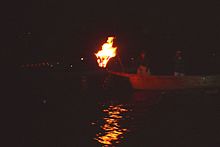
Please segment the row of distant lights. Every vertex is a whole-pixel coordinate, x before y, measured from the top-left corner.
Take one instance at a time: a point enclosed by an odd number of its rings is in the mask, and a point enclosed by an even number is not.
[[[51,68],[55,66],[53,64],[49,64],[47,61],[46,63],[44,62],[42,63],[28,64],[24,64],[20,66],[23,68],[27,67],[25,68],[32,67],[51,67]],[[79,59],[82,61],[84,61],[84,58],[82,57]],[[58,62],[55,64],[59,65],[61,63]],[[70,63],[70,67],[73,67],[72,63],[71,65]]]
[[[28,67],[26,68],[31,67],[42,67],[40,66],[44,67],[48,66],[46,67],[51,66],[47,61],[46,63],[44,62],[42,63],[28,64],[24,64],[20,66],[23,68]]]

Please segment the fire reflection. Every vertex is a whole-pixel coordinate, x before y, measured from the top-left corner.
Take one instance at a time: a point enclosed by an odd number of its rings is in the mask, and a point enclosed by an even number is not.
[[[104,146],[108,146],[110,145],[119,143],[119,139],[122,138],[123,138],[123,134],[129,130],[123,127],[118,123],[123,120],[123,113],[127,112],[128,110],[122,107],[124,105],[117,105],[115,106],[110,106],[106,109],[103,110],[104,114],[105,112],[107,116],[103,118],[104,120],[104,125],[102,125],[100,126],[103,131],[103,133],[99,133],[95,135],[98,136],[94,139],[96,140]]]

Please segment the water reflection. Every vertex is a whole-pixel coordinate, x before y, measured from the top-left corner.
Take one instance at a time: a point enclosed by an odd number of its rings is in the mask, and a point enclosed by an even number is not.
[[[119,140],[124,137],[123,136],[125,133],[129,131],[127,128],[123,128],[121,124],[120,123],[125,117],[126,112],[128,112],[128,109],[124,108],[125,107],[121,104],[117,105],[111,105],[107,108],[102,111],[107,115],[102,119],[104,120],[104,124],[99,127],[103,130],[101,131],[103,132],[96,134],[96,138],[93,138],[96,140],[104,146],[108,146],[110,145],[119,143]]]
[[[120,95],[120,97],[113,97],[110,99],[106,99],[101,102],[100,103],[102,114],[101,118],[99,117],[96,121],[91,124],[97,126],[98,133],[96,133],[96,137],[94,139],[102,146],[115,146],[120,145],[127,144],[130,136],[132,134],[137,133],[136,131],[146,127],[145,124],[150,110],[157,104],[158,104],[162,97],[162,93],[148,92],[136,92],[129,96],[125,95],[126,96]]]

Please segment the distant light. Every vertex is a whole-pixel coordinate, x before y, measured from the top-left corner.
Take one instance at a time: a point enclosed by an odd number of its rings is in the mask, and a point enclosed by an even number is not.
[[[73,66],[71,63],[70,67],[72,68]]]
[[[57,62],[57,66],[58,65],[61,63]]]
[[[81,61],[85,60],[83,59],[85,58],[81,57]]]
[[[41,102],[44,104],[48,103],[47,102],[47,100],[45,99]]]
[[[53,67],[52,63],[50,66],[51,67]]]
[[[134,60],[133,56],[132,58],[131,56],[130,60]]]

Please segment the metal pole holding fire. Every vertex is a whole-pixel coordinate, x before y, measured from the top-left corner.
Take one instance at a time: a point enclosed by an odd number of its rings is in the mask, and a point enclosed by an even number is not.
[[[125,69],[123,64],[122,63],[119,52],[118,51],[117,49],[116,51],[116,55],[119,63],[123,72],[125,72]],[[116,39],[116,37],[113,38]]]
[[[117,50],[117,55],[116,55],[120,65],[123,72],[125,72],[125,70],[124,65],[123,65],[119,54]]]

